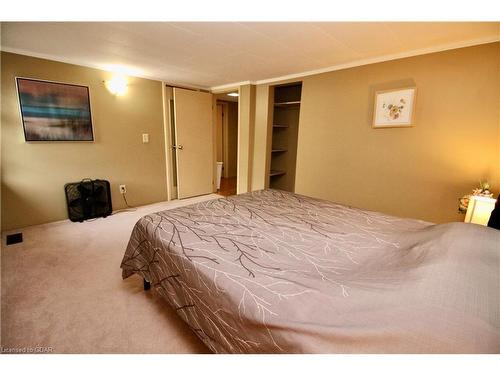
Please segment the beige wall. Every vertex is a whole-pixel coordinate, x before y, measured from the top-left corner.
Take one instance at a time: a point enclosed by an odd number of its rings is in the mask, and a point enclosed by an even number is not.
[[[402,216],[415,217],[438,222],[463,219],[456,212],[457,199],[476,185],[480,178],[489,178],[495,192],[500,192],[500,93],[500,43],[496,43],[391,61],[302,78],[303,84],[297,163],[296,192]],[[88,177],[109,179],[112,184],[114,209],[124,207],[116,185],[126,183],[130,203],[137,205],[166,199],[165,167],[162,114],[161,83],[130,77],[129,91],[125,97],[113,97],[101,82],[110,77],[110,73],[93,69],[6,53],[2,53],[2,134],[1,145],[2,167],[2,230],[67,218],[63,189],[64,183]],[[90,86],[92,111],[96,141],[92,143],[25,143],[19,113],[14,80],[15,75],[86,85]],[[265,187],[268,166],[269,128],[269,85],[248,85],[240,87],[238,175],[239,193]],[[373,91],[415,84],[418,88],[416,127],[409,129],[371,129]],[[150,133],[150,144],[142,144],[141,136],[145,132]]]
[[[2,52],[1,80],[2,110],[1,116],[2,146],[1,186],[2,190],[2,230],[10,229],[68,218],[63,187],[65,183],[80,180],[86,177],[107,179],[111,182],[113,209],[124,208],[118,189],[119,184],[127,184],[127,198],[130,204],[137,205],[166,200],[165,157],[163,131],[162,98],[162,87],[160,82],[130,77],[126,96],[118,97],[111,95],[102,83],[112,75],[108,72],[67,64]],[[94,143],[25,143],[15,88],[15,76],[43,79],[89,86],[95,139]],[[142,144],[142,133],[150,133],[150,143]]]
[[[223,116],[224,109],[223,108],[223,104],[218,102],[216,108],[217,113],[216,130],[216,161],[223,161],[224,158],[223,153],[223,129],[224,125]]]
[[[0,172],[2,168],[2,140],[1,121],[1,117],[0,120]],[[0,182],[0,230],[1,232],[2,225],[2,221],[1,216],[2,208],[1,195],[2,197],[1,185],[1,181]],[[1,263],[2,254],[0,254],[0,290],[1,292],[2,288],[1,282],[2,278],[1,272],[2,268],[2,261]],[[1,91],[0,94],[0,108],[3,108],[2,98]],[[2,336],[1,327],[1,323],[0,326],[0,345],[2,344],[1,340]],[[0,68],[2,65],[2,55],[0,52]],[[2,87],[2,78],[0,73],[0,87]],[[0,308],[0,321],[2,321],[2,318],[1,313],[2,309]],[[1,29],[2,29],[0,24],[0,42],[1,40]],[[0,246],[0,251],[1,251],[3,244],[3,242]],[[2,293],[0,292],[0,299],[1,300],[1,295]],[[0,306],[3,306],[2,305],[1,301],[0,301]],[[1,179],[1,175],[0,174],[0,179]]]
[[[226,165],[224,168],[225,177],[237,177],[237,153],[238,131],[238,102],[227,102],[227,127],[224,134],[225,159]]]
[[[268,85],[258,85],[256,88],[255,113],[254,142],[254,151],[252,163],[252,181],[251,190],[257,190],[267,188],[269,184],[268,177],[268,173],[270,166],[270,159],[269,154],[271,146],[272,134],[272,127],[273,101],[274,103],[273,92]]]
[[[255,95],[256,89],[255,85],[242,85],[239,90],[239,118],[238,141],[238,164],[237,193],[239,194],[247,192],[251,190],[252,176],[252,170],[254,150],[253,144],[254,138],[255,114]]]
[[[500,192],[500,43],[495,43],[391,61],[307,77],[303,79],[296,180],[296,192],[363,208],[406,217],[412,217],[437,222],[463,220],[463,216],[457,214],[457,199],[477,185],[480,179],[489,179],[496,193]],[[414,85],[418,88],[416,107],[416,124],[415,128],[371,129],[374,90]]]

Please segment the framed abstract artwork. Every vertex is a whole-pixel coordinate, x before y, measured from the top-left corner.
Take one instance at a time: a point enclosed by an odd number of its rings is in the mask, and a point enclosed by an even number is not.
[[[416,92],[416,87],[409,87],[400,89],[392,90],[378,91],[375,93],[373,123],[371,127],[376,128],[406,127],[410,127],[414,126],[414,119]]]
[[[20,109],[25,138],[26,142],[43,141],[94,141],[90,104],[89,87],[17,77],[16,79]]]

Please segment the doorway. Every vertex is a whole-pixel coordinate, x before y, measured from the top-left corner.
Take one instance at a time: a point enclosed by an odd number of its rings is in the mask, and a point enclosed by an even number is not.
[[[213,98],[212,94],[206,91],[169,86],[165,86],[163,94],[165,119],[164,123],[165,137],[165,145],[167,161],[167,200],[180,199],[209,194],[214,191],[214,152]]]
[[[215,95],[217,108],[216,113],[216,136],[215,143],[216,147],[217,173],[217,180],[220,172],[220,184],[217,184],[217,190],[218,194],[225,196],[235,195],[237,187],[238,163],[238,113],[239,97],[238,89],[226,92]]]

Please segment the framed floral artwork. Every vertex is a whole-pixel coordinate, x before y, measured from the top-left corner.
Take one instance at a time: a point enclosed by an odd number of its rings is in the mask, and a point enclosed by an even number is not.
[[[410,87],[401,89],[378,91],[375,93],[373,122],[372,127],[377,128],[406,127],[410,127],[414,126],[414,119],[416,92],[416,87]]]

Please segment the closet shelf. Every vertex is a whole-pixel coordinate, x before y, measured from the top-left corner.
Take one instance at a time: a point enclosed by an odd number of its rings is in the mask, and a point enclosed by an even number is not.
[[[294,82],[281,85],[270,86],[271,93],[273,98],[268,109],[272,115],[269,126],[272,130],[268,128],[270,133],[269,147],[267,151],[267,155],[269,163],[267,165],[266,176],[269,188],[293,192],[295,183],[297,146],[300,112],[301,108],[302,82]]]
[[[287,102],[278,102],[274,103],[274,106],[280,107],[285,106],[291,106],[300,105],[301,102],[299,101],[291,101]]]
[[[270,177],[283,175],[286,174],[286,171],[280,170],[271,170],[270,173]]]

